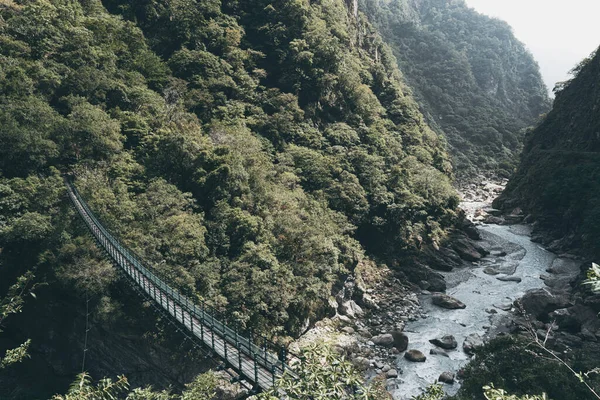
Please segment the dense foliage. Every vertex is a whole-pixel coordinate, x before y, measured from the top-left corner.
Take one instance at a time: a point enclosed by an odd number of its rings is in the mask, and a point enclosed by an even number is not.
[[[574,75],[573,79],[558,86],[553,109],[544,120],[529,134],[520,165],[501,197],[496,201],[495,206],[510,210],[518,206],[531,213],[538,222],[538,227],[551,233],[555,238],[566,237],[566,244],[574,245],[583,249],[595,258],[600,257],[600,244],[598,240],[600,233],[600,143],[600,120],[598,116],[598,103],[600,99],[600,88],[598,81],[600,74],[600,52],[596,52],[573,70]]]
[[[164,278],[185,292],[227,310],[239,324],[277,336],[298,334],[306,320],[320,317],[334,286],[359,267],[375,268],[375,261],[394,261],[418,249],[422,243],[439,239],[454,221],[457,198],[449,183],[451,172],[443,141],[428,126],[402,81],[392,54],[363,16],[352,14],[342,0],[328,1],[203,0],[151,1],[0,0],[0,256],[0,295],[25,272],[35,270],[38,281],[46,284],[44,291],[64,301],[78,295],[94,297],[92,317],[111,329],[128,313],[120,307],[116,272],[86,235],[66,200],[61,174],[75,170],[77,186],[105,224],[152,264]]]
[[[514,169],[522,144],[525,128],[534,124],[549,107],[548,95],[537,64],[524,45],[515,38],[510,27],[503,21],[482,15],[471,9],[461,0],[448,1],[444,0],[363,0],[363,7],[393,50],[402,71],[414,92],[432,127],[446,136],[459,176],[467,176],[484,171],[495,171],[507,176]]]
[[[77,378],[72,384],[67,393],[54,395],[51,400],[114,400],[119,398],[129,400],[211,400],[215,398],[218,381],[214,373],[210,371],[196,377],[191,383],[187,384],[183,392],[179,395],[171,394],[169,390],[155,391],[150,387],[130,389],[128,379],[124,376],[120,376],[115,380],[108,378],[104,378],[99,381],[94,383],[90,375],[86,373],[79,374]]]
[[[547,356],[528,340],[516,337],[506,336],[494,339],[478,352],[476,357],[465,367],[465,378],[458,395],[453,399],[457,400],[488,399],[487,395],[494,392],[489,390],[485,393],[480,389],[492,382],[498,387],[519,396],[545,394],[551,399],[574,400],[595,399],[593,395],[571,371]],[[589,371],[595,368],[597,359],[591,360],[580,350],[575,350],[570,355],[568,361],[576,371]],[[591,386],[597,387],[600,382],[597,376],[593,376],[589,382]]]
[[[301,355],[304,361],[296,370],[297,376],[286,374],[276,382],[275,386],[267,392],[255,396],[259,400],[388,400],[392,398],[385,389],[385,384],[381,378],[375,379],[367,386],[363,383],[364,379],[362,375],[351,362],[336,353],[333,349],[323,344],[317,344],[303,350]]]

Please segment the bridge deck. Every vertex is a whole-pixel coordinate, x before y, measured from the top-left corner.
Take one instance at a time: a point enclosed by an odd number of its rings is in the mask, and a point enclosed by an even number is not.
[[[258,346],[250,339],[241,335],[235,330],[228,327],[221,321],[215,318],[203,305],[199,306],[172,288],[154,274],[130,251],[125,247],[111,234],[104,227],[95,217],[72,184],[67,184],[68,194],[75,208],[84,221],[99,244],[105,249],[109,256],[142,290],[185,328],[190,333],[202,342],[223,360],[242,377],[262,389],[268,389],[274,384],[275,380],[287,370],[291,372],[285,362],[281,361],[263,346]]]

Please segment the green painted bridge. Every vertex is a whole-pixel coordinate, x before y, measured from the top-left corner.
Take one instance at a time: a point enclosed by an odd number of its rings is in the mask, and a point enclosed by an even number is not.
[[[202,303],[198,304],[171,287],[152,272],[152,268],[147,265],[133,252],[125,246],[99,222],[72,183],[67,182],[67,192],[74,207],[101,248],[105,250],[109,259],[139,288],[143,295],[155,302],[158,307],[173,319],[196,340],[208,348],[223,361],[225,367],[233,371],[239,379],[249,382],[256,391],[268,389],[273,386],[276,380],[286,372],[295,375],[288,363],[289,356],[285,348],[277,346],[263,338],[240,334],[238,329],[230,327],[216,316],[216,312]]]

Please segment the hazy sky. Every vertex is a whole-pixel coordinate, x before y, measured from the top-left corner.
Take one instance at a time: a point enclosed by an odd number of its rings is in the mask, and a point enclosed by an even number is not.
[[[556,82],[568,79],[567,72],[571,69],[581,60],[600,46],[600,24],[597,20],[600,16],[600,0],[466,0],[467,4],[484,14],[502,19],[509,23],[513,28],[515,35],[526,45],[540,65],[541,71],[547,86],[551,90]]]

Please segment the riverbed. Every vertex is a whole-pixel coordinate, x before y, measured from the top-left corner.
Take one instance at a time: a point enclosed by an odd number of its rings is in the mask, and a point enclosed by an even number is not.
[[[557,260],[557,256],[530,241],[531,227],[524,225],[495,225],[483,224],[479,226],[483,238],[481,245],[492,253],[479,262],[471,263],[444,274],[448,284],[447,294],[467,304],[465,309],[453,310],[444,309],[432,304],[431,295],[424,291],[420,296],[421,305],[427,314],[426,318],[406,324],[405,332],[409,338],[409,349],[419,350],[427,356],[427,361],[420,363],[411,362],[400,356],[397,361],[397,368],[401,373],[397,387],[392,393],[394,400],[405,400],[421,393],[429,385],[436,382],[441,373],[448,371],[455,373],[469,361],[469,356],[463,351],[462,346],[466,337],[475,333],[486,339],[497,334],[497,329],[510,313],[511,305],[528,290],[544,287],[544,281],[540,278]],[[453,335],[458,343],[458,349],[446,351],[445,355],[430,354],[430,350],[438,348],[428,341],[445,335]],[[445,391],[449,394],[454,394],[460,387],[458,380],[455,384],[444,384]],[[498,280],[508,276],[520,278],[520,282]],[[559,259],[561,263],[574,263],[570,260]]]

